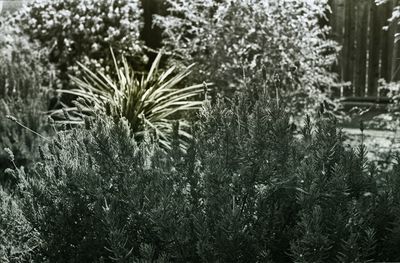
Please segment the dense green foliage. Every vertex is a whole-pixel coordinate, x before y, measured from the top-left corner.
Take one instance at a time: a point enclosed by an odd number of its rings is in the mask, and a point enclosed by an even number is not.
[[[305,108],[315,108],[315,103],[326,99],[326,88],[333,84],[335,78],[328,70],[336,51],[336,44],[326,39],[327,28],[320,28],[319,19],[325,14],[327,1],[193,0],[165,0],[170,15],[156,18],[156,24],[163,28],[168,61],[173,67],[160,69],[161,52],[147,73],[137,72],[145,59],[139,33],[143,25],[139,0],[96,1],[92,0],[35,0],[14,17],[8,17],[0,27],[0,178],[0,262],[302,262],[306,263],[400,261],[400,155],[392,157],[391,169],[382,171],[366,158],[367,148],[361,143],[356,149],[345,145],[343,135],[325,100],[315,115],[298,114]],[[61,110],[51,108],[48,97],[50,88],[62,82],[61,93],[81,97]],[[300,115],[305,120],[298,128],[292,119]],[[186,111],[199,110],[201,104],[201,109],[195,118]],[[204,81],[215,82],[211,90]],[[55,113],[55,121],[46,114]],[[49,60],[55,63],[56,75]],[[117,55],[109,52],[110,45]],[[114,59],[122,57],[120,64]]]
[[[6,153],[1,150],[6,147],[13,151],[15,158],[15,162],[18,166],[22,165],[26,167],[35,160],[35,150],[41,142],[40,138],[24,128],[19,124],[22,124],[38,132],[45,132],[48,128],[46,117],[44,113],[47,109],[48,105],[48,87],[51,86],[54,79],[52,75],[52,70],[45,56],[46,50],[41,48],[37,43],[29,42],[28,38],[16,24],[14,18],[10,17],[1,18],[0,25],[0,31],[2,32],[0,36],[0,182],[9,182],[9,178],[3,176],[5,168],[13,167],[9,161]]]
[[[267,105],[263,99],[252,106],[243,96],[232,102],[219,101],[212,105],[208,103],[202,111],[194,132],[194,138],[186,154],[180,150],[178,138],[174,140],[172,151],[166,152],[158,147],[149,135],[140,143],[136,142],[126,119],[114,120],[100,116],[94,122],[88,121],[84,127],[59,133],[49,145],[41,148],[41,160],[34,173],[26,173],[22,170],[15,171],[20,179],[19,189],[24,215],[38,232],[44,243],[40,252],[51,262],[65,262],[66,257],[76,262],[171,262],[339,262],[364,262],[374,260],[400,260],[397,250],[400,233],[398,229],[399,208],[398,197],[400,189],[398,164],[390,174],[380,174],[365,158],[365,150],[362,145],[356,150],[346,150],[343,145],[341,132],[336,129],[335,119],[322,113],[313,124],[308,117],[299,132],[281,108]]]
[[[129,56],[131,62],[140,65],[146,60],[142,49],[143,45],[139,37],[143,23],[141,17],[142,13],[139,0],[118,0],[114,1],[80,0],[36,0],[28,3],[27,7],[20,11],[17,17],[19,24],[31,39],[38,41],[50,50],[48,55],[51,61],[55,64],[58,71],[58,75],[64,83],[68,80],[67,74],[77,75],[80,71],[76,64],[77,61],[85,64],[93,70],[101,70],[106,71],[113,66],[111,56],[107,56],[110,45],[121,54]]]
[[[0,189],[0,261],[6,263],[32,262],[33,257],[38,256],[38,251],[41,244],[41,241],[38,233],[25,218],[23,213],[20,208],[18,202],[11,196],[1,188]]]
[[[394,1],[395,6],[394,7],[391,15],[389,19],[388,18],[388,22],[396,24],[399,24],[400,22],[400,5],[397,4],[400,4],[396,1]],[[382,5],[386,3],[390,2],[390,0],[376,0],[374,1],[376,5]],[[398,42],[400,39],[400,34],[396,33],[395,36],[395,42]],[[386,26],[385,25],[384,30],[388,30],[388,26]]]
[[[168,5],[168,16],[156,16],[156,24],[163,29],[165,46],[171,53],[174,60],[183,63],[197,63],[197,70],[193,77],[200,82],[205,80],[215,82],[220,91],[229,94],[233,91],[248,88],[267,89],[275,98],[276,92],[294,108],[304,108],[321,99],[321,91],[334,84],[334,75],[328,71],[334,61],[337,48],[334,42],[325,37],[329,29],[320,27],[319,21],[327,10],[327,1],[301,1],[285,0],[281,1],[237,0],[222,1],[204,0],[187,1],[183,0],[167,0]],[[269,84],[278,78],[282,84],[276,87]]]
[[[47,52],[45,48],[41,47],[38,43],[29,41],[29,38],[18,25],[14,17],[7,16],[0,18],[0,28],[1,32],[0,39],[0,83],[1,87],[0,92],[0,97],[5,98],[10,96],[19,97],[29,97],[32,93],[32,89],[38,88],[36,86],[48,83],[50,81],[52,72],[47,59],[45,57]]]

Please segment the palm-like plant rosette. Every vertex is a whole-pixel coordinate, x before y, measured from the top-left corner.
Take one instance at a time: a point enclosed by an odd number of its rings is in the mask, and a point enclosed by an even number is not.
[[[204,91],[204,84],[194,85],[178,89],[178,84],[191,73],[192,65],[177,73],[175,65],[162,73],[158,70],[162,54],[160,51],[147,74],[141,74],[135,73],[128,63],[125,57],[122,57],[122,67],[119,66],[112,50],[111,51],[115,67],[116,79],[101,72],[93,72],[82,64],[78,63],[84,74],[82,79],[71,76],[71,81],[76,85],[75,89],[68,90],[64,89],[58,90],[61,94],[71,94],[78,97],[73,108],[65,106],[61,109],[52,111],[50,115],[66,116],[58,123],[76,124],[83,123],[84,118],[96,112],[100,112],[118,118],[126,118],[136,136],[142,136],[147,132],[152,132],[156,134],[162,146],[167,148],[171,147],[172,126],[173,120],[179,120],[180,128],[178,134],[184,138],[190,138],[190,134],[184,130],[189,125],[185,120],[176,118],[178,112],[185,112],[197,110],[203,105],[203,101],[198,99]]]

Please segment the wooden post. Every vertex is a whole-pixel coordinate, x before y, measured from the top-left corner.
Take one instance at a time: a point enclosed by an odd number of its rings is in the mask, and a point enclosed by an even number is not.
[[[163,1],[157,0],[141,0],[142,8],[143,8],[144,26],[141,35],[142,38],[145,42],[148,47],[155,49],[159,49],[161,46],[162,37],[161,34],[162,30],[159,28],[153,25],[153,15],[157,14],[161,14],[161,6]],[[148,54],[150,60],[148,61],[152,62],[157,54],[150,52]]]
[[[390,1],[382,5],[382,16],[384,19],[383,23],[386,28],[381,31],[382,46],[381,47],[382,51],[381,52],[381,59],[380,78],[383,78],[387,82],[391,82],[391,72],[392,60],[391,58],[393,54],[394,34],[393,29],[392,31],[393,26],[389,26],[388,20],[391,16],[393,8],[393,3],[394,2]],[[378,95],[381,97],[387,96],[387,91],[381,91]]]
[[[392,60],[391,67],[391,81],[399,81],[400,79],[400,54],[400,41],[398,41],[393,44]],[[392,30],[393,35],[400,30],[400,26],[396,23],[392,25]],[[398,4],[399,1],[394,1],[394,4]]]
[[[350,26],[349,2],[352,2],[350,1],[345,1],[344,6],[344,25],[343,23],[344,33],[342,45],[342,63],[341,68],[342,66],[342,75],[343,81],[348,81],[348,71],[347,73],[348,68],[349,48],[349,38],[350,34],[349,30]]]
[[[346,64],[346,56],[343,54],[346,53],[347,55],[347,49],[346,51],[344,45],[344,41],[345,11],[345,0],[336,0],[335,3],[335,7],[336,15],[335,13],[337,30],[336,33],[336,41],[343,47],[341,52],[340,52],[338,60],[339,64],[339,70],[338,75],[339,73],[340,82],[344,82],[344,66],[342,66]]]
[[[382,44],[381,49],[382,49],[381,54],[381,61],[380,76],[386,80],[386,81],[390,81],[390,72],[388,60],[390,51],[392,48],[389,29],[385,30],[382,30],[381,33]],[[387,19],[390,17],[391,13],[391,9],[390,2],[386,3],[382,6],[382,14],[384,22],[384,26],[388,26],[388,24]]]
[[[382,19],[379,15],[379,9],[372,0],[370,11],[371,19],[370,18],[369,28],[370,32],[369,37],[369,49],[368,54],[369,58],[368,69],[368,95],[373,97],[377,96],[377,91],[379,75],[379,67],[380,49],[381,41],[380,36],[382,28],[383,22],[382,24]]]
[[[369,15],[369,0],[359,1],[358,5],[357,20],[357,48],[355,53],[356,59],[356,65],[355,74],[354,85],[356,89],[356,96],[362,97],[365,96],[366,81],[367,67],[367,42]]]
[[[356,26],[355,19],[355,4],[353,0],[346,0],[345,3],[345,28],[343,48],[344,63],[343,65],[344,69],[344,74],[343,79],[347,82],[353,82],[355,55],[355,30]],[[353,95],[353,90],[352,85],[344,89],[344,96],[348,97]]]
[[[399,81],[400,79],[400,69],[399,65],[400,53],[400,41],[398,41],[394,43],[393,54],[392,59],[392,63],[391,80],[394,81]],[[397,30],[396,31],[400,29],[400,25],[396,25]]]

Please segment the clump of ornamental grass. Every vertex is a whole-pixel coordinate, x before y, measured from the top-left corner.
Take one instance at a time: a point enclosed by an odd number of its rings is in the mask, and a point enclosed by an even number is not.
[[[63,117],[59,123],[70,124],[76,124],[83,123],[86,116],[93,116],[96,111],[118,119],[125,118],[129,123],[132,130],[137,138],[143,137],[145,133],[150,132],[158,138],[161,145],[167,149],[171,149],[171,139],[174,122],[179,121],[179,134],[182,140],[182,147],[185,148],[185,142],[192,136],[186,131],[189,125],[182,117],[189,112],[199,110],[203,102],[201,95],[208,84],[202,84],[183,87],[179,84],[191,73],[192,65],[175,74],[175,66],[162,72],[158,71],[162,55],[161,51],[156,57],[149,71],[145,74],[135,72],[128,62],[126,57],[122,56],[121,67],[111,49],[112,58],[114,62],[115,78],[98,71],[94,72],[81,63],[77,63],[85,76],[81,78],[71,76],[71,80],[77,88],[57,90],[62,94],[68,94],[78,97],[74,102],[74,106],[65,107],[61,109],[52,111],[50,115],[57,115]]]

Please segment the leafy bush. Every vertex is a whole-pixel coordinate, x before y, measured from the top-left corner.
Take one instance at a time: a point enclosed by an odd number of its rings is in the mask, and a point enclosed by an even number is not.
[[[25,211],[32,224],[42,233],[47,245],[44,255],[52,262],[62,262],[66,259],[71,259],[75,262],[95,262],[103,258],[107,263],[113,258],[117,261],[139,259],[155,259],[169,243],[161,238],[171,238],[171,231],[176,222],[176,208],[184,204],[173,199],[180,194],[173,191],[178,185],[174,185],[174,180],[182,180],[168,168],[168,158],[155,146],[148,142],[144,142],[139,146],[135,141],[128,122],[124,119],[115,123],[108,118],[100,119],[90,125],[90,130],[76,129],[67,133],[60,133],[48,148],[41,148],[42,159],[37,168],[37,175],[20,173],[28,182],[23,192],[26,196]],[[146,244],[154,245],[155,255],[146,255],[151,249]],[[159,223],[168,223],[169,227],[164,229]]]
[[[37,0],[29,2],[26,8],[19,13],[18,18],[20,25],[31,38],[38,41],[45,47],[50,49],[50,60],[55,63],[59,72],[59,76],[65,83],[68,79],[67,74],[79,75],[79,70],[76,66],[76,62],[80,61],[93,70],[106,70],[113,66],[111,57],[104,57],[108,52],[110,46],[129,57],[131,62],[136,62],[140,66],[144,59],[142,44],[139,38],[140,31],[143,25],[141,18],[142,11],[138,0],[97,1],[93,0],[65,0],[48,1]]]
[[[18,97],[25,98],[35,93],[37,88],[31,86],[48,85],[51,79],[51,68],[45,56],[47,52],[46,49],[40,47],[37,43],[29,41],[29,38],[18,25],[14,17],[10,16],[0,17],[0,29],[2,33],[0,36],[0,98],[13,97]]]
[[[99,72],[95,73],[82,64],[79,64],[85,74],[83,80],[72,76],[72,80],[78,88],[70,90],[61,90],[60,93],[76,95],[81,102],[75,101],[76,107],[70,107],[53,111],[55,115],[62,113],[68,118],[67,122],[72,123],[83,122],[82,116],[99,111],[118,119],[123,117],[127,119],[131,127],[137,138],[142,137],[147,131],[152,131],[158,136],[163,147],[170,148],[172,129],[172,123],[171,118],[177,120],[177,114],[200,109],[203,102],[192,100],[199,97],[204,90],[203,85],[197,85],[181,88],[177,87],[190,73],[191,66],[178,73],[174,73],[175,66],[163,72],[157,72],[161,58],[161,52],[155,59],[147,75],[138,76],[129,65],[125,57],[122,58],[122,66],[121,70],[111,50],[115,66],[115,70],[116,80]],[[183,129],[179,129],[179,133],[187,140],[191,136]],[[181,122],[181,125],[188,126],[187,122]],[[70,112],[73,116],[68,116]]]
[[[0,185],[9,180],[3,174],[4,169],[13,167],[9,161],[6,153],[1,150],[4,148],[9,148],[14,152],[16,165],[28,167],[35,159],[35,150],[41,142],[40,138],[21,126],[20,123],[35,131],[42,132],[49,130],[44,112],[48,110],[48,88],[54,80],[50,64],[43,54],[46,54],[46,50],[41,49],[39,45],[28,41],[28,36],[25,35],[17,25],[13,17],[3,17],[0,22],[1,24],[0,29],[2,33],[0,36],[0,150]],[[12,116],[11,121],[7,116]]]
[[[372,126],[383,129],[387,129],[395,131],[398,129],[400,118],[399,110],[400,108],[400,82],[395,82],[395,81],[387,83],[385,80],[381,79],[379,84],[380,84],[379,90],[384,92],[391,100],[387,107],[388,111],[384,113],[377,116],[370,124]]]
[[[254,89],[266,89],[274,98],[277,93],[295,105],[304,108],[306,99],[313,101],[321,99],[321,90],[325,90],[334,83],[334,76],[328,71],[329,67],[334,61],[337,48],[335,43],[325,38],[329,28],[320,28],[319,21],[327,9],[327,1],[298,1],[286,0],[282,1],[238,0],[223,1],[201,0],[190,1],[178,0],[167,0],[169,16],[156,16],[156,24],[164,30],[164,43],[175,59],[183,63],[197,63],[196,81],[212,80],[224,92],[228,94],[233,90],[240,90],[246,87]],[[275,86],[268,84],[273,83],[278,79],[281,85]]]
[[[41,242],[39,234],[29,223],[24,216],[18,204],[13,197],[8,194],[0,187],[0,215],[1,213],[0,222],[0,258],[1,262],[9,263],[28,262],[32,262],[32,258],[35,257],[39,247],[41,246]]]
[[[213,223],[205,227],[208,231],[215,230],[208,235],[208,255],[232,261],[242,258],[249,258],[251,263],[256,261],[271,262],[336,262],[348,246],[341,244],[352,235],[357,236],[355,243],[364,242],[359,232],[367,228],[353,229],[346,224],[356,218],[351,212],[352,205],[363,202],[364,194],[372,192],[374,182],[360,165],[364,163],[363,155],[345,151],[343,147],[341,133],[336,130],[334,121],[328,117],[320,117],[313,126],[308,118],[299,139],[293,136],[293,126],[289,122],[288,115],[282,113],[282,109],[274,107],[266,107],[264,99],[257,103],[253,109],[249,109],[248,100],[242,100],[227,108],[213,107],[203,120],[204,142],[209,142],[205,145],[199,145],[200,151],[199,156],[206,156],[201,163],[205,178],[206,204],[211,204],[207,221]],[[360,254],[367,254],[368,247],[361,246]],[[221,233],[225,234],[225,239],[221,240]],[[366,220],[365,215],[361,215],[362,220]],[[230,244],[225,247],[218,244]]]
[[[18,167],[23,166],[28,168],[37,161],[38,154],[37,150],[38,146],[42,144],[44,139],[31,131],[39,132],[46,136],[51,133],[50,126],[46,119],[44,112],[46,110],[45,95],[39,93],[36,97],[32,97],[30,100],[18,98],[1,99],[0,102],[0,173],[0,185],[7,184],[13,185],[13,180],[4,175],[4,170],[7,168],[12,168],[13,164],[8,159],[8,154],[2,149],[7,148],[11,149],[15,156],[14,161]]]
[[[118,261],[161,262],[179,261],[188,262],[238,261],[255,262],[364,262],[372,260],[395,261],[400,259],[396,249],[400,238],[398,227],[399,209],[398,165],[389,174],[382,174],[366,161],[364,146],[349,151],[344,148],[342,133],[336,129],[335,119],[321,112],[313,124],[308,117],[299,134],[283,109],[272,105],[263,97],[254,105],[244,96],[229,102],[208,103],[201,113],[199,122],[193,129],[194,137],[186,153],[182,152],[175,125],[171,151],[161,150],[147,134],[140,143],[136,142],[127,120],[99,116],[82,127],[59,133],[49,145],[41,148],[41,160],[35,172],[17,171],[25,218],[39,231],[46,245],[41,252],[51,262],[64,262],[66,258],[76,262]]]
[[[400,4],[399,6],[397,2],[394,2],[394,5],[393,10],[391,16],[388,20],[388,21],[391,25],[393,23],[395,24],[399,24],[400,22]],[[376,5],[381,5],[390,2],[390,0],[376,0],[374,1]],[[400,34],[396,33],[394,37],[395,37],[395,42],[399,41],[400,37]],[[382,29],[387,30],[390,27],[386,26]]]

